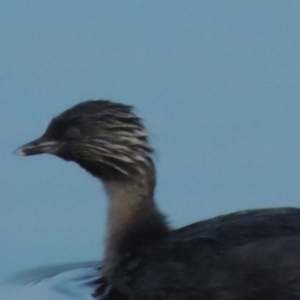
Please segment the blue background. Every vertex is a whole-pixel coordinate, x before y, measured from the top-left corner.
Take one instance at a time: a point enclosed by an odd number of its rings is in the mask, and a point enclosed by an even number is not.
[[[213,216],[243,209],[282,206],[299,206],[300,200],[300,32],[300,1],[210,1],[177,1],[173,0],[131,1],[57,1],[13,1],[3,0],[0,11],[0,89],[1,161],[0,178],[1,182],[0,223],[0,278],[5,278],[11,273],[33,267],[65,262],[98,260],[102,258],[106,203],[105,195],[100,184],[73,163],[67,163],[50,156],[23,158],[11,154],[15,148],[41,135],[52,117],[78,102],[88,99],[108,99],[134,105],[138,114],[144,118],[155,147],[158,178],[156,198],[162,211],[168,214],[171,224],[175,227]]]

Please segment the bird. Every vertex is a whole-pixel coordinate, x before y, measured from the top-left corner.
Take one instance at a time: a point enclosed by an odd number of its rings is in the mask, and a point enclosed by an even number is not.
[[[169,224],[166,217],[159,209],[155,200],[156,173],[153,155],[154,151],[142,119],[136,115],[132,106],[107,100],[88,100],[75,105],[53,118],[41,137],[18,148],[14,153],[25,156],[44,154],[51,154],[64,160],[74,162],[102,182],[108,199],[108,206],[104,257],[101,268],[102,275],[98,278],[99,287],[94,294],[96,299],[119,300],[240,300],[300,300],[300,209],[291,207],[258,209],[235,212],[205,220],[174,230]]]

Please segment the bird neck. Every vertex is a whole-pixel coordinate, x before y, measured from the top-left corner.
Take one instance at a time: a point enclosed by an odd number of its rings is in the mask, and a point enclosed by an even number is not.
[[[158,242],[167,235],[169,230],[164,217],[159,211],[156,206],[153,198],[154,186],[149,183],[139,181],[133,179],[125,181],[115,181],[103,182],[109,199],[108,210],[107,231],[105,252],[104,265],[104,273],[108,279],[112,273],[123,257],[129,254],[134,254],[151,244]]]

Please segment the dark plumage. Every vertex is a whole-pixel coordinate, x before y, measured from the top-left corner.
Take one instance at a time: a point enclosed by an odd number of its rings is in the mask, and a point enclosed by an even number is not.
[[[76,162],[93,175],[103,181],[109,200],[106,246],[103,267],[104,277],[98,280],[99,287],[95,294],[100,299],[123,300],[127,299],[218,300],[295,300],[300,299],[300,210],[295,208],[270,209],[256,210],[235,213],[196,223],[177,230],[170,229],[163,216],[158,210],[154,201],[155,170],[152,158],[152,150],[144,127],[141,121],[132,111],[131,107],[121,104],[100,100],[83,102],[64,112],[52,120],[42,137],[19,148],[16,152],[23,155],[47,153]]]

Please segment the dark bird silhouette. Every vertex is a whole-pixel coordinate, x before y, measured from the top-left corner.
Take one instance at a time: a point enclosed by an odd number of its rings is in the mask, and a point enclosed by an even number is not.
[[[46,131],[40,138],[17,149],[16,153],[26,156],[45,153],[52,154],[64,159],[75,162],[102,181],[108,197],[107,232],[103,265],[103,277],[98,280],[99,287],[94,296],[101,299],[123,300],[127,299],[210,300],[300,300],[300,210],[295,208],[281,208],[243,211],[206,220],[175,230],[170,228],[164,216],[158,209],[154,200],[155,177],[155,169],[152,157],[153,150],[142,122],[132,111],[132,107],[108,101],[99,100],[83,102],[67,110],[52,120]]]

